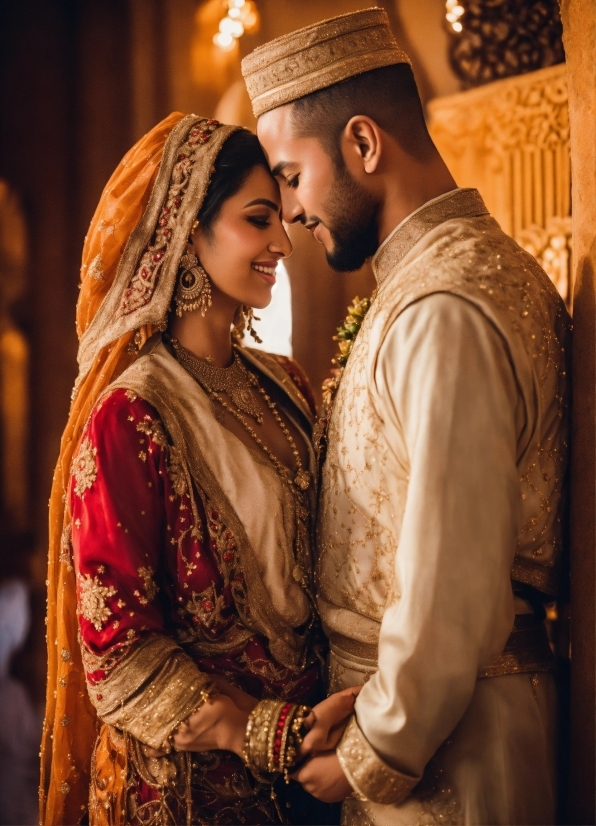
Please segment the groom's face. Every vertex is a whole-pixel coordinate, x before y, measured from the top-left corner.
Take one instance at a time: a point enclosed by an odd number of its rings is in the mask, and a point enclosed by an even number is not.
[[[340,159],[334,161],[317,138],[296,135],[292,127],[291,104],[268,112],[259,118],[257,132],[260,141],[268,157],[270,167],[280,186],[283,218],[288,223],[301,222],[324,247],[329,264],[338,271],[352,271],[360,268],[367,258],[373,255],[378,246],[378,201],[352,175]]]

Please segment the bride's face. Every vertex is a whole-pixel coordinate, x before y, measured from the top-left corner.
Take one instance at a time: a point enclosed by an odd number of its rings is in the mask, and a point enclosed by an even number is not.
[[[224,202],[217,218],[207,232],[199,225],[192,239],[193,246],[202,266],[208,274],[211,281],[214,302],[229,299],[237,305],[242,304],[261,309],[270,304],[272,291],[276,278],[275,270],[279,260],[290,255],[292,247],[281,219],[281,202],[278,184],[264,167],[256,165],[250,173],[240,190]]]

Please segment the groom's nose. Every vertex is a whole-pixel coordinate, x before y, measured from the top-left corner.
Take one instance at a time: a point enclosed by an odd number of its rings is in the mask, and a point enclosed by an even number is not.
[[[292,190],[286,187],[287,188],[282,188],[281,196],[282,204],[282,218],[288,224],[298,222],[296,221],[304,222],[304,211],[298,199]]]

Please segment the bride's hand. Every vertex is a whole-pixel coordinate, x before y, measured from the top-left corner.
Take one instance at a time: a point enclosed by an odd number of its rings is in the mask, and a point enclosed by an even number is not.
[[[223,749],[233,751],[241,756],[244,743],[244,734],[249,714],[259,701],[217,674],[211,678],[218,693],[212,700],[178,726],[172,737],[174,748],[181,751],[206,751],[216,749]],[[165,756],[168,752],[145,745],[142,749],[146,756],[155,758]]]
[[[197,711],[180,724],[171,737],[175,750],[182,751],[200,752],[216,750],[225,750],[233,752],[241,757],[244,746],[244,736],[250,711],[246,708],[239,708],[232,698],[222,692],[207,702]]]
[[[333,694],[313,708],[311,713],[305,721],[306,727],[310,726],[310,730],[304,739],[299,751],[300,757],[305,757],[315,752],[321,752],[335,749],[342,735],[348,720],[354,709],[355,700],[361,690],[361,686],[355,686]]]
[[[219,693],[224,695],[232,699],[237,707],[242,710],[250,713],[258,703],[258,700],[241,689],[236,687],[223,677],[219,675],[213,675],[211,679]]]

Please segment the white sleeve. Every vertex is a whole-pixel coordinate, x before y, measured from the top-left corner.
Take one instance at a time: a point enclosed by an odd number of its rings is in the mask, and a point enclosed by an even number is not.
[[[356,702],[356,722],[366,746],[392,769],[411,778],[420,778],[427,762],[461,719],[472,697],[479,669],[500,654],[513,625],[514,613],[510,574],[520,522],[520,492],[516,461],[517,433],[523,414],[521,398],[504,341],[488,320],[470,303],[451,294],[435,294],[410,305],[394,322],[379,352],[375,376],[379,413],[389,426],[401,429],[409,461],[409,481],[402,527],[395,558],[395,596],[385,611],[380,630],[378,672],[366,683]]]

